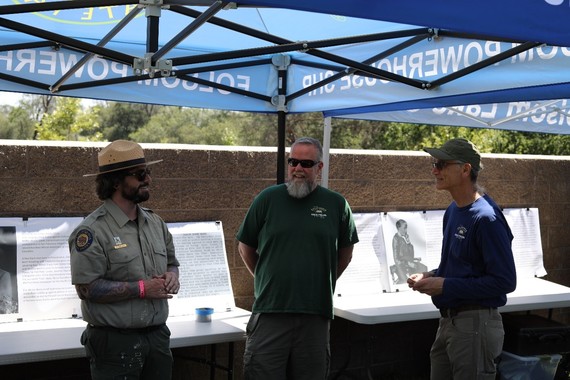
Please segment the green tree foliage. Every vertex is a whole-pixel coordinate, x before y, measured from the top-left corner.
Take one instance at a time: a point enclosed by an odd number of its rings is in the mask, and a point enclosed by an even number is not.
[[[28,113],[30,118],[36,122],[40,122],[44,115],[51,113],[55,110],[57,102],[60,97],[50,96],[42,96],[25,94],[20,101],[19,106],[25,109]]]
[[[232,124],[238,131],[238,145],[247,146],[276,146],[278,141],[278,120],[276,114],[252,113],[248,114],[246,113],[234,112],[232,115]]]
[[[111,141],[119,139],[129,139],[129,135],[146,125],[151,117],[156,111],[157,106],[144,104],[109,102],[105,105],[101,106],[98,111],[99,117],[98,123],[100,127],[99,131],[106,140]]]
[[[204,109],[193,109],[178,107],[161,107],[157,113],[151,117],[147,124],[130,134],[129,138],[138,141],[161,143],[175,143],[194,144],[217,145],[237,145],[237,137],[235,125],[235,121],[243,118],[242,114],[231,115],[235,113],[228,111],[216,111]]]
[[[0,139],[20,139],[24,140],[28,139],[32,139],[34,135],[35,123],[25,109],[21,107],[4,106],[0,106]]]
[[[460,137],[466,138],[472,141],[484,152],[522,154],[568,155],[570,151],[570,136],[549,134],[474,128],[422,125],[376,121],[332,119],[331,148],[390,150],[413,150],[417,151],[429,146],[439,146],[449,139]],[[295,120],[293,124],[289,123],[288,137],[308,135],[320,137],[324,134],[323,121],[319,114],[315,115],[305,115],[303,120]]]
[[[276,146],[278,142],[278,117],[274,114],[251,113],[112,102],[101,102],[84,111],[77,100],[48,96],[26,95],[18,107],[3,106],[0,110],[0,138],[27,139],[36,138],[99,141],[103,140],[130,139],[141,142],[217,145]],[[559,135],[473,128],[421,125],[375,121],[340,119],[332,119],[331,148],[387,150],[406,150],[419,151],[428,146],[438,146],[450,138],[459,137],[470,139],[484,152],[524,154],[570,155],[570,135]],[[324,137],[324,121],[321,113],[287,114],[285,135],[287,147],[300,136]],[[37,131],[33,132],[33,125],[37,125]]]
[[[67,140],[71,141],[84,140],[100,140],[101,136],[96,131],[98,127],[96,120],[98,115],[93,112],[85,113],[82,111],[80,99],[74,98],[59,98],[56,107],[52,113],[44,115],[40,122],[36,123],[37,138],[43,140]]]

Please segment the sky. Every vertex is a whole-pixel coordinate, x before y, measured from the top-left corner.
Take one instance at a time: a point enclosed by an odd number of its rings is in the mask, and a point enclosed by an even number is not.
[[[23,94],[19,93],[15,93],[9,92],[0,91],[0,105],[10,105],[14,106],[18,105],[20,99],[22,98]]]
[[[24,94],[20,93],[16,93],[10,92],[0,91],[0,105],[6,105],[17,106],[24,95]],[[95,100],[87,99],[82,99],[82,104],[85,106],[92,106],[95,102]]]

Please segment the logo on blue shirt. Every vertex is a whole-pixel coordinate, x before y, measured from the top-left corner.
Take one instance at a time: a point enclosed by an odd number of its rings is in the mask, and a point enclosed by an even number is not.
[[[458,226],[455,235],[455,237],[458,239],[462,240],[466,238],[467,230],[465,227],[461,226]]]

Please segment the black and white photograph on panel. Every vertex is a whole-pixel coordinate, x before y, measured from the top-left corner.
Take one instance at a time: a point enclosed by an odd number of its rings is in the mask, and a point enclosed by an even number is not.
[[[12,314],[18,312],[17,272],[17,247],[16,226],[0,226],[0,314]]]
[[[382,223],[385,239],[391,291],[397,291],[408,290],[407,280],[409,276],[415,273],[421,273],[429,270],[426,264],[426,241],[425,230],[426,218],[422,212],[392,212],[383,214]]]

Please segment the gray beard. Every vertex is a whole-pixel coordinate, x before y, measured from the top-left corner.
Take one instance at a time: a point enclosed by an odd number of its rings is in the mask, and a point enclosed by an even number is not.
[[[287,185],[287,190],[290,196],[291,196],[298,199],[303,198],[307,196],[312,192],[313,188],[312,183],[311,183],[307,181],[304,181],[300,183],[294,182],[287,182],[286,187]]]

